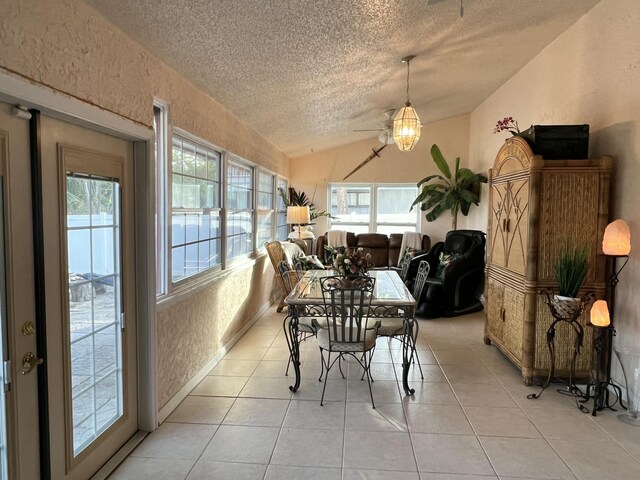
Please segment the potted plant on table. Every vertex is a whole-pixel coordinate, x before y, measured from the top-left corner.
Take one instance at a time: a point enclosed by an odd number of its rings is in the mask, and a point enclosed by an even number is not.
[[[556,310],[562,317],[572,317],[580,306],[580,300],[577,296],[579,290],[583,284],[587,274],[590,250],[585,244],[573,244],[568,242],[562,249],[555,263],[555,274],[558,287],[558,294],[554,296],[553,302]]]

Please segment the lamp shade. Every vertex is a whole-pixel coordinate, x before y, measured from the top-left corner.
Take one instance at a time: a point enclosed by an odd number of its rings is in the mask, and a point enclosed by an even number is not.
[[[620,219],[618,219],[607,225],[605,230],[602,245],[602,250],[605,255],[616,256],[627,256],[630,252],[631,247],[630,240],[630,230],[626,222]]]
[[[412,150],[420,138],[421,128],[420,120],[415,110],[407,100],[405,106],[399,111],[394,120],[393,125],[393,138],[396,144],[401,151],[408,151]]]
[[[597,300],[592,306],[590,312],[590,320],[593,325],[601,327],[606,327],[610,325],[610,317],[608,308],[606,300]]]
[[[297,224],[297,225],[310,223],[310,212],[308,206],[288,206],[287,209],[287,224]]]

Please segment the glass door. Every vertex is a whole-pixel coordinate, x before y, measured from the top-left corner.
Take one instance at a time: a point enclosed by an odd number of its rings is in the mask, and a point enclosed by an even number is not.
[[[122,340],[123,317],[121,287],[120,258],[120,186],[117,180],[67,172],[66,193],[67,280],[69,292],[69,299],[67,312],[71,367],[71,406],[73,455],[77,456],[123,415]]]
[[[137,431],[137,384],[134,243],[133,142],[48,117],[41,116],[44,214],[45,272],[47,290],[47,342],[51,463],[52,479],[86,479],[95,474]]]

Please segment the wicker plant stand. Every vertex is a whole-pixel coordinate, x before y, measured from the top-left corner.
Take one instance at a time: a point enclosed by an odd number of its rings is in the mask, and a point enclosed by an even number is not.
[[[555,348],[556,326],[560,323],[566,323],[572,328],[575,334],[575,338],[573,346],[573,354],[571,360],[568,381],[566,387],[557,391],[564,394],[572,395],[578,408],[585,413],[589,413],[589,409],[584,406],[584,402],[588,400],[588,394],[583,393],[581,389],[575,384],[575,372],[576,360],[582,349],[584,340],[584,329],[582,325],[578,320],[581,315],[587,310],[594,301],[596,296],[593,292],[588,292],[582,295],[579,305],[573,312],[569,313],[557,307],[553,298],[554,294],[553,289],[549,288],[539,292],[547,297],[545,301],[554,320],[547,331],[546,337],[546,341],[550,357],[550,366],[548,375],[546,381],[542,383],[540,393],[528,394],[527,398],[532,400],[538,399],[549,386],[554,378],[556,357],[555,352]]]

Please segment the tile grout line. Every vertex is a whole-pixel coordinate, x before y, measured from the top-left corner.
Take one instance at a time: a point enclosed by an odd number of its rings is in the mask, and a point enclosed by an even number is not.
[[[515,402],[518,408],[532,425],[540,434],[542,439],[562,462],[571,474],[577,479],[579,479],[578,475],[573,470],[570,466],[560,454],[553,446],[542,432],[526,413],[520,404],[515,401],[515,397],[506,389],[498,377],[484,361],[479,357],[480,362],[491,374],[505,391]],[[479,436],[476,435],[478,440],[490,461],[498,477],[500,477],[497,472],[491,461]],[[468,347],[468,341],[464,340]],[[472,424],[472,428],[475,430]]]
[[[392,355],[390,350],[389,350],[394,373],[396,378],[396,387],[401,398],[401,402],[400,402],[406,426],[410,444],[411,446],[411,450],[416,470],[419,480],[421,477],[420,472],[417,460],[417,458],[408,419],[407,411],[404,399],[402,396],[403,392],[404,384],[401,388],[400,384],[403,380],[398,378],[398,371]],[[416,349],[416,356],[417,354],[417,347]],[[417,321],[419,319],[414,319]]]

